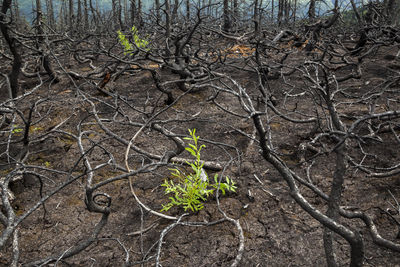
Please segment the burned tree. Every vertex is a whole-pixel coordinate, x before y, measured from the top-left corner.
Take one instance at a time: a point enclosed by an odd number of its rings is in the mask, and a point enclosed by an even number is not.
[[[200,266],[287,265],[400,265],[398,236],[400,227],[398,174],[400,161],[398,152],[400,121],[399,84],[399,29],[387,17],[387,6],[377,2],[365,6],[367,13],[350,6],[347,11],[336,1],[322,17],[296,18],[296,8],[311,8],[297,1],[153,1],[150,9],[140,1],[114,1],[114,17],[111,7],[102,9],[93,1],[80,0],[70,9],[68,0],[58,6],[62,11],[52,25],[38,2],[35,24],[14,29],[9,11],[1,12],[1,26],[7,32],[0,40],[0,88],[11,91],[10,73],[15,57],[8,41],[14,39],[14,47],[24,62],[19,80],[23,91],[11,100],[0,100],[0,263],[8,266],[67,265],[113,265]],[[187,191],[197,178],[208,185],[197,190],[203,209],[194,210],[178,204],[188,199],[166,189]],[[364,43],[354,50],[364,28]],[[70,32],[68,12],[75,14]],[[52,72],[45,70],[45,55],[52,68]],[[235,190],[228,190],[227,180],[234,181]],[[271,21],[277,14],[281,25]],[[200,145],[202,153],[193,153]],[[296,19],[299,24],[288,24]],[[124,29],[126,22],[131,30]]]
[[[17,39],[10,34],[10,30],[9,28],[11,24],[9,20],[11,18],[7,14],[11,7],[12,0],[3,0],[0,16],[0,29],[13,57],[12,69],[8,75],[9,84],[11,92],[10,98],[14,98],[17,97],[19,89],[19,76],[22,63],[22,59],[20,54],[17,48],[18,44]]]

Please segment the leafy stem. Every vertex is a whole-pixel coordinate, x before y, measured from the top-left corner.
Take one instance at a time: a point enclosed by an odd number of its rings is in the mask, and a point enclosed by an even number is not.
[[[210,183],[208,176],[203,167],[204,164],[201,160],[201,151],[206,145],[199,145],[199,136],[196,136],[196,132],[195,129],[189,130],[190,137],[184,137],[185,140],[191,141],[185,149],[195,158],[194,162],[185,161],[191,168],[193,172],[186,173],[177,168],[170,169],[173,179],[169,180],[165,179],[163,184],[161,186],[165,187],[165,194],[172,194],[169,198],[170,202],[168,204],[164,205],[162,211],[166,211],[175,206],[182,206],[186,212],[189,208],[192,211],[196,211],[200,210],[204,207],[203,202],[205,202],[209,196],[213,194],[216,189],[222,190],[221,191],[224,196],[227,191],[235,192],[237,188],[234,181],[226,177],[224,182],[218,182],[218,174],[215,174],[214,179],[214,183]]]

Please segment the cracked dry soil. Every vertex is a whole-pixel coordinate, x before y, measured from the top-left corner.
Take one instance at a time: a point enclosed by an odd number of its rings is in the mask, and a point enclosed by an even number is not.
[[[258,144],[233,129],[239,129],[250,136],[255,133],[250,119],[233,119],[207,100],[214,92],[210,89],[206,89],[186,95],[164,114],[164,118],[183,118],[200,112],[193,121],[178,121],[172,127],[183,136],[189,128],[196,128],[198,134],[206,144],[203,154],[205,160],[224,162],[234,159],[224,172],[238,184],[237,192],[221,196],[218,208],[215,198],[210,198],[202,211],[185,216],[184,221],[211,222],[222,218],[219,208],[241,223],[245,238],[244,251],[240,266],[325,266],[321,225],[298,206],[289,195],[286,185],[277,172],[259,156]],[[77,255],[60,262],[56,266],[121,266],[125,258],[124,245],[133,261],[139,262],[153,254],[161,233],[171,222],[153,215],[141,209],[132,196],[127,180],[120,180],[107,185],[101,189],[112,197],[111,213],[108,224],[101,232],[98,240],[88,248]],[[84,202],[84,179],[78,179],[48,200],[45,205],[28,217],[20,226],[21,262],[27,263],[70,248],[90,235],[94,226],[100,219],[100,215],[88,212]],[[238,231],[231,222],[226,221],[210,226],[176,226],[165,236],[160,261],[163,267],[176,266],[229,266],[236,256],[239,244]],[[394,241],[398,230],[395,224],[377,208],[388,208],[388,188],[395,196],[400,194],[399,177],[380,179],[367,178],[358,171],[345,181],[344,205],[356,206],[372,215],[383,236]],[[41,106],[44,112],[51,108],[49,116],[38,125],[38,129],[50,127],[71,116],[63,126],[62,130],[75,133],[78,125],[91,112],[86,102],[75,97],[73,85],[66,79],[51,87],[43,86],[35,95],[31,95],[27,104],[46,96],[51,100]],[[41,165],[46,164],[55,169],[70,170],[79,155],[76,141],[60,134],[48,138],[33,145],[29,162]],[[275,116],[270,123],[273,133],[274,144],[294,170],[303,173],[304,169],[296,164],[299,160],[296,153],[299,145],[313,130],[313,126],[291,124]],[[133,75],[123,75],[114,85],[120,94],[129,97],[133,105],[143,108],[163,107],[149,73],[139,71]],[[162,167],[151,173],[140,174],[132,178],[138,198],[157,212],[167,200],[160,185],[169,174],[168,168]],[[40,186],[36,179],[27,177],[24,182],[12,185],[17,199],[13,204],[17,214],[25,213],[40,197]],[[400,266],[400,255],[373,245],[367,232],[362,230],[366,248],[365,266]],[[357,91],[368,89],[363,84],[370,80],[369,87],[377,85],[384,74],[389,74],[379,52],[373,60],[363,64],[366,73],[361,80],[351,80],[345,85]],[[314,182],[323,190],[328,193],[334,162],[332,154],[319,158],[313,169]],[[173,145],[152,131],[144,131],[134,143],[142,149],[160,155]],[[381,155],[375,164],[385,164],[399,158],[397,145],[389,140],[383,145],[370,146],[371,151]],[[114,110],[103,103],[112,103],[112,99],[97,94],[95,89],[82,85],[83,90],[95,97],[94,101],[99,112],[107,116]],[[344,240],[336,236],[335,243],[340,264],[344,266],[349,264],[349,246]],[[241,82],[252,94],[256,95],[256,78],[231,69],[232,76]],[[122,163],[126,147],[111,139],[104,143],[117,160]],[[66,179],[63,175],[54,175],[44,182],[44,194]],[[296,105],[300,109],[309,110],[312,104],[305,98],[299,97],[286,103],[288,107]],[[95,173],[95,183],[119,173],[107,167]],[[238,110],[237,100],[222,94],[220,102],[233,111]],[[286,86],[279,80],[270,83],[279,102],[285,97],[278,91]],[[135,132],[130,128],[121,124],[115,126],[114,131],[129,138]],[[323,207],[322,201],[309,191],[301,189],[306,198],[317,207]],[[105,153],[95,149],[90,155],[93,164],[102,162]],[[347,108],[348,115],[360,113],[365,107],[362,102]],[[0,263],[6,267],[9,263],[10,248],[0,253]],[[91,140],[100,140],[101,131],[96,125],[88,126],[93,133]],[[183,214],[181,209],[173,209],[169,214],[176,215]],[[153,266],[155,260],[151,258],[141,266]],[[73,172],[84,173],[84,166],[80,164]],[[288,77],[289,82],[296,83],[296,77]],[[133,165],[140,164],[140,160],[131,160]],[[28,87],[32,80],[24,80],[24,84]],[[140,115],[132,114],[132,119],[140,119]],[[360,222],[355,221],[350,223],[360,227]],[[230,146],[220,146],[219,141]],[[181,94],[178,89],[173,94]],[[32,134],[40,135],[40,130]]]

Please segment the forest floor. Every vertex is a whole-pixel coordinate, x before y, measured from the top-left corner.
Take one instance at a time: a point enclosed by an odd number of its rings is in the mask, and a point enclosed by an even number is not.
[[[209,198],[201,211],[184,216],[182,221],[211,222],[223,218],[220,209],[232,218],[239,220],[244,232],[244,251],[240,266],[326,266],[322,237],[323,227],[297,205],[288,193],[287,186],[278,173],[260,155],[254,127],[250,119],[233,117],[209,101],[216,94],[212,88],[204,88],[183,95],[179,101],[166,110],[159,119],[177,119],[167,127],[187,136],[187,129],[195,129],[206,147],[202,153],[203,159],[226,164],[222,175],[230,177],[237,183],[237,191],[220,197],[218,206],[215,198]],[[126,256],[123,246],[128,250],[133,263],[147,259],[142,266],[154,266],[154,259],[149,256],[154,254],[161,233],[172,221],[148,213],[139,206],[132,195],[128,180],[117,180],[101,189],[112,197],[111,214],[108,223],[101,232],[97,241],[79,254],[60,262],[57,266],[122,266]],[[84,199],[84,179],[78,179],[53,196],[19,226],[21,262],[27,263],[70,248],[90,235],[101,216],[87,211]],[[164,238],[160,260],[161,266],[229,266],[237,256],[239,246],[238,231],[232,222],[224,221],[213,225],[203,226],[175,226]],[[108,151],[114,155],[116,161],[123,165],[126,146],[113,140],[102,140],[104,132],[90,116],[92,107],[85,101],[75,95],[75,88],[70,79],[63,77],[59,83],[50,86],[47,82],[25,100],[26,108],[41,99],[48,99],[37,112],[48,113],[45,118],[32,127],[33,138],[64,121],[61,130],[76,134],[79,127],[89,131],[86,145],[101,140]],[[383,237],[395,241],[399,228],[382,210],[391,208],[389,191],[395,196],[400,196],[400,176],[389,178],[370,178],[359,171],[353,171],[346,180],[342,206],[355,206],[371,215]],[[85,173],[85,167],[81,163],[74,170],[73,166],[80,154],[77,141],[59,133],[32,145],[28,163],[65,171],[72,170],[74,174]],[[270,122],[273,144],[292,169],[304,176],[306,169],[300,162],[299,145],[315,133],[313,125],[289,123],[278,116],[271,116]],[[108,84],[106,89],[114,90],[128,98],[131,105],[146,111],[165,107],[161,93],[156,89],[149,71],[138,71],[125,74]],[[378,51],[362,63],[363,78],[350,80],[341,85],[354,95],[364,94],[391,76],[399,75],[400,59],[395,57],[397,51],[385,48]],[[143,173],[133,177],[133,187],[139,199],[153,210],[160,211],[168,198],[160,184],[172,175],[166,166],[149,173]],[[286,77],[285,84],[280,78],[269,83],[279,107],[308,111],[314,108],[314,104],[301,94],[304,86],[295,74]],[[35,178],[25,177],[24,182],[12,185],[16,200],[13,204],[17,215],[24,214],[40,196],[40,185]],[[361,230],[366,246],[365,266],[400,266],[399,254],[382,249],[373,244],[367,230]],[[333,174],[334,154],[318,158],[312,169],[313,182],[328,194]],[[135,146],[160,156],[174,144],[158,134],[145,129],[135,141]],[[114,98],[102,95],[85,81],[75,81],[85,93],[92,96],[91,100],[103,118],[112,118],[115,111],[112,107]],[[375,159],[377,166],[386,166],[399,157],[399,144],[389,138],[382,144],[370,146],[371,152],[381,156]],[[254,100],[258,96],[257,76],[226,65],[219,72],[228,73],[243,86]],[[337,254],[341,267],[349,264],[349,247],[346,241],[336,235]],[[367,110],[368,106],[361,102],[339,106],[349,118]],[[63,175],[54,175],[43,180],[43,195],[68,179]],[[229,95],[220,94],[218,102],[231,112],[239,112],[238,100]],[[138,129],[122,124],[108,125],[113,131],[129,140]],[[94,174],[94,184],[121,173],[107,166]],[[315,206],[324,209],[324,203],[309,190],[301,188],[303,195]],[[71,70],[84,74],[91,68],[68,58]],[[105,152],[96,150],[89,154],[93,164],[104,162]],[[37,78],[22,78],[22,87],[28,91],[37,84]],[[0,264],[7,266],[10,262],[10,250],[0,252]],[[304,52],[298,50],[293,57],[294,62],[304,61]],[[131,121],[140,121],[142,114],[132,108]],[[167,214],[175,216],[181,215],[183,210],[174,207]],[[343,223],[360,227],[363,223],[355,221],[343,221]],[[284,91],[300,95],[295,98],[287,98]],[[130,161],[132,168],[141,164],[140,159]],[[174,75],[165,70],[160,70],[166,78]],[[384,109],[384,103],[376,103],[376,110]],[[174,96],[182,95],[182,91],[174,89]],[[398,83],[392,90],[400,90]],[[183,157],[191,158],[186,151]],[[94,64],[102,64],[101,59]]]

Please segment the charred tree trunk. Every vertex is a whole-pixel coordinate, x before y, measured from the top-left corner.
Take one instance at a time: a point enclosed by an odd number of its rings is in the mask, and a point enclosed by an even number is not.
[[[179,0],[174,0],[174,4],[172,12],[172,21],[175,22],[176,22],[178,18],[178,14]]]
[[[254,29],[256,34],[259,33],[259,15],[258,0],[255,0],[254,3],[253,20],[255,25],[255,29]]]
[[[117,5],[117,16],[119,27],[122,30],[124,30],[124,24],[122,18],[122,7],[121,0],[118,0]]]
[[[290,4],[290,0],[284,0],[285,4],[284,2],[284,11],[285,23],[288,23],[289,21],[290,15],[290,11],[291,7]]]
[[[47,8],[48,25],[53,29],[54,29],[55,25],[54,11],[53,4],[53,0],[47,0],[46,4]]]
[[[116,25],[117,17],[118,16],[117,13],[117,5],[116,0],[112,0],[112,14],[111,23],[112,27],[111,25],[112,30],[114,30]]]
[[[186,0],[186,18],[188,22],[190,19],[190,0]]]
[[[231,28],[231,24],[229,10],[229,2],[228,0],[224,0],[223,3],[223,30],[227,32],[230,31]]]
[[[124,26],[125,28],[128,24],[129,26],[129,13],[127,0],[123,0],[123,20]]]
[[[355,0],[350,0],[350,2],[352,6],[352,8],[356,17],[358,23],[361,28],[362,26],[362,19],[359,13],[356,5],[354,1]]]
[[[167,39],[169,39],[171,34],[171,21],[170,14],[171,16],[170,4],[169,0],[165,0],[165,16],[166,16],[165,20],[166,38]]]
[[[232,15],[234,27],[235,30],[237,30],[239,25],[240,18],[239,17],[239,5],[238,0],[233,0],[233,5],[232,10],[233,8]]]
[[[240,20],[239,19],[239,9],[238,0],[234,0],[233,3],[233,14],[236,21]]]
[[[93,19],[94,25],[98,25],[98,22],[97,11],[94,7],[92,1],[93,0],[89,0],[89,3],[91,12]],[[97,26],[96,29],[98,28]]]
[[[84,0],[83,4],[84,6],[84,29],[86,33],[89,28],[89,16],[88,5],[87,0]]]
[[[360,37],[358,41],[351,54],[354,55],[356,55],[361,52],[362,48],[366,45],[367,41],[367,33],[364,27],[364,22],[361,17],[361,16],[358,11],[357,7],[354,1],[355,0],[350,0],[350,2],[351,4],[359,26],[360,32],[359,30]]]
[[[343,189],[346,170],[347,169],[346,164],[345,156],[346,146],[346,142],[344,142],[335,150],[336,158],[336,165],[334,173],[333,178],[330,195],[329,194],[328,209],[326,214],[331,220],[338,221],[340,216],[339,213],[339,208],[342,202],[342,195]],[[328,82],[326,85],[325,92],[321,94],[324,99],[331,118],[333,127],[338,131],[346,131],[345,127],[341,122],[336,110],[335,106],[332,100],[331,87]],[[333,267],[338,266],[336,259],[334,246],[333,241],[333,231],[325,227],[323,235],[324,244],[327,266]],[[329,81],[325,74],[325,82]]]
[[[317,42],[319,41],[320,37],[321,30],[330,28],[337,20],[340,14],[339,10],[333,10],[334,14],[331,17],[324,21],[322,20],[318,20],[317,22],[306,25],[306,28],[307,32],[311,34],[310,39],[305,48],[305,49],[309,54],[315,47]]]
[[[138,0],[137,11],[137,19],[138,25],[137,25],[140,29],[143,25],[142,14],[142,0]]]
[[[130,22],[131,26],[135,24],[136,18],[137,9],[136,6],[136,0],[130,0]]]
[[[37,41],[37,46],[39,51],[41,51],[41,60],[43,67],[49,76],[50,80],[56,83],[59,81],[54,72],[51,65],[49,57],[47,54],[48,49],[46,49],[45,44],[44,36],[44,32],[42,24],[42,11],[41,4],[40,0],[36,0],[36,30],[38,38]]]
[[[278,25],[280,25],[282,23],[283,11],[284,0],[279,0],[278,13]]]
[[[275,11],[274,6],[274,0],[271,0],[271,22],[274,22],[274,17],[275,19],[274,13],[274,9]]]
[[[309,6],[308,15],[310,21],[314,21],[315,17],[315,0],[310,0]]]
[[[77,12],[76,25],[78,30],[81,29],[82,23],[82,13],[81,4],[81,0],[77,0]]]
[[[297,0],[294,0],[293,15],[293,23],[297,22],[296,21],[297,11]]]
[[[74,2],[73,0],[69,0],[69,15],[68,13],[69,19],[69,30],[72,34],[74,27]]]
[[[386,10],[385,14],[386,12],[387,20],[388,24],[393,24],[395,21],[396,9],[396,5],[395,0],[389,0],[387,1]],[[398,3],[397,4],[398,6]]]
[[[9,80],[11,89],[11,97],[13,98],[17,97],[19,89],[19,76],[22,64],[22,60],[20,55],[17,49],[17,40],[13,37],[10,36],[8,28],[10,24],[6,21],[6,15],[11,6],[11,0],[3,0],[0,16],[0,29],[4,38],[5,39],[14,58],[11,71],[8,75]]]
[[[12,14],[13,15],[12,17],[15,22],[17,26],[17,28],[18,28],[20,20],[19,8],[18,1],[15,1],[14,4],[14,6]]]
[[[62,31],[64,26],[64,11],[65,13],[64,8],[64,4],[61,4],[59,10],[59,16],[58,16],[59,18],[56,24],[56,28]]]
[[[159,24],[161,19],[160,10],[160,0],[155,0],[155,6],[156,20],[157,24]]]

